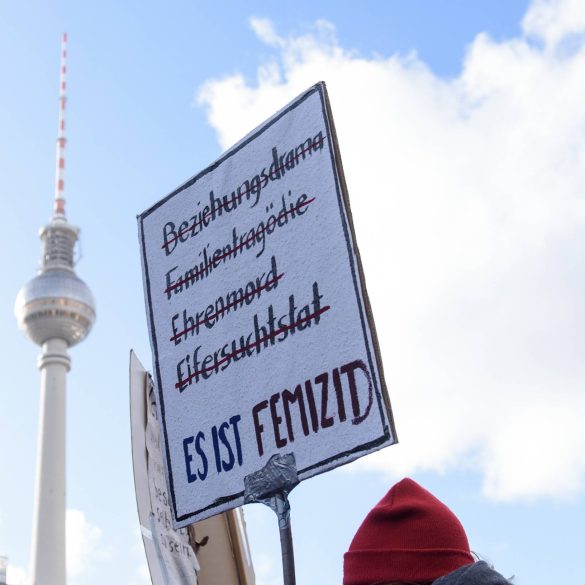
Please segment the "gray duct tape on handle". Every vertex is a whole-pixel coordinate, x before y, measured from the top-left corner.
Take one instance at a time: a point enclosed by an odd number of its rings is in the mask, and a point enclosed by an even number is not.
[[[245,477],[245,503],[263,503],[272,509],[278,516],[280,529],[287,528],[290,522],[290,508],[287,496],[299,482],[294,453],[282,455],[278,454],[271,457],[264,468]]]

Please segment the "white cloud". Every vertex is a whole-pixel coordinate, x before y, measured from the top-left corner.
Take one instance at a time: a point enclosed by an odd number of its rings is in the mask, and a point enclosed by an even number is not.
[[[133,544],[131,549],[133,556],[137,556],[140,560],[135,572],[135,577],[131,585],[151,585],[151,579],[145,552],[142,534],[140,529],[136,528],[133,532]]]
[[[27,577],[26,573],[24,569],[20,567],[8,564],[7,568],[7,572],[6,576],[8,585],[27,585]]]
[[[98,563],[108,560],[111,556],[109,550],[102,545],[102,533],[101,529],[93,525],[86,519],[85,514],[81,511],[73,509],[68,509],[66,513],[66,553],[67,572],[68,576],[74,578],[91,569]]]
[[[269,19],[261,18],[253,18],[250,19],[250,25],[256,35],[260,40],[269,45],[282,47],[285,43],[283,39],[277,34],[272,23]]]
[[[585,178],[585,47],[574,39],[585,31],[585,4],[579,0],[559,2],[534,1],[523,22],[525,36],[499,43],[482,33],[470,46],[459,77],[447,81],[436,76],[417,56],[364,57],[339,46],[331,26],[320,23],[315,33],[283,39],[267,21],[252,21],[258,37],[276,49],[273,58],[259,67],[257,83],[248,83],[241,74],[207,82],[197,94],[223,147],[229,146],[307,87],[324,78],[328,85],[350,192],[354,219],[380,339],[401,444],[364,459],[357,465],[396,474],[470,466],[483,474],[485,493],[496,499],[572,496],[585,488],[585,428],[578,414],[585,412],[584,312]],[[570,37],[571,51],[556,51]]]
[[[582,36],[585,30],[585,10],[582,0],[534,0],[522,23],[525,34],[534,36],[544,41],[550,50],[554,50],[562,40],[572,40],[573,35]]]
[[[135,578],[132,585],[151,585],[152,583],[150,573],[147,562],[143,561],[138,567],[135,572]]]
[[[257,585],[278,585],[282,582],[281,567],[275,565],[272,558],[269,555],[261,553],[255,558],[254,571]]]

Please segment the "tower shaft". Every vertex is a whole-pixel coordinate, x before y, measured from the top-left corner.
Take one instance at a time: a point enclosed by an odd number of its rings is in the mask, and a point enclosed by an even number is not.
[[[38,364],[41,373],[41,390],[36,480],[33,533],[31,557],[31,585],[64,585],[66,581],[65,554],[65,531],[66,479],[65,475],[66,431],[66,375],[70,368],[70,361],[65,340],[55,338],[44,342]]]

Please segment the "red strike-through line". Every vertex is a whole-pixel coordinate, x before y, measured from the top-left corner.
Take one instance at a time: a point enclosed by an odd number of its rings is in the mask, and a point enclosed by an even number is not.
[[[302,323],[322,314],[331,308],[328,304],[319,310],[289,325],[285,325],[274,332],[265,336],[254,342],[227,355],[212,366],[204,368],[193,373],[184,380],[175,384],[175,387],[181,391],[185,389],[186,385],[196,376],[204,372],[211,370],[213,370],[240,353],[246,352],[249,349],[254,346],[259,345],[265,341],[271,339],[288,330]]]
[[[253,235],[247,238],[228,252],[222,254],[209,262],[201,269],[197,269],[191,278],[184,278],[179,280],[166,288],[162,293],[167,294],[176,288],[181,286],[190,280],[197,278],[200,274],[215,263],[220,261],[224,258],[244,247],[248,242],[256,238],[259,233],[263,233],[265,231],[280,219],[308,205],[314,201],[316,197],[314,197],[304,202],[298,204],[293,208],[280,213],[279,216],[270,221]]]
[[[170,338],[170,341],[174,341],[180,337],[194,330],[199,326],[205,324],[209,321],[217,317],[227,310],[239,303],[239,300],[235,300],[213,314],[201,321],[197,320],[195,324],[178,333]],[[244,301],[249,297],[263,290],[269,286],[279,281],[284,276],[283,272],[274,278],[268,281],[263,285],[257,288],[252,289],[250,292],[244,294],[241,301]]]
[[[188,226],[179,232],[169,240],[164,242],[161,248],[167,250],[168,246],[187,232],[193,230],[211,214],[211,210],[210,210],[202,215],[200,219],[195,221],[192,225]],[[299,154],[295,154],[296,161],[298,162],[298,157],[314,147],[314,144],[320,145],[325,140],[323,138],[309,147],[304,148]],[[287,165],[285,163],[270,173],[269,178],[276,172],[280,172]],[[215,209],[218,211],[228,204],[229,202],[233,202],[234,198],[232,200],[223,202]],[[242,196],[246,196],[251,191],[251,187],[250,187],[240,194]]]

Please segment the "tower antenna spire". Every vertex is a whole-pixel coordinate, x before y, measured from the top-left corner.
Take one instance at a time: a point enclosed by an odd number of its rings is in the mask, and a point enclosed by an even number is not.
[[[65,212],[64,184],[65,154],[66,141],[65,132],[65,115],[67,99],[66,95],[67,53],[67,34],[65,31],[62,36],[61,45],[60,70],[59,111],[59,116],[58,135],[56,143],[56,166],[55,185],[53,214],[54,218],[65,218]]]

